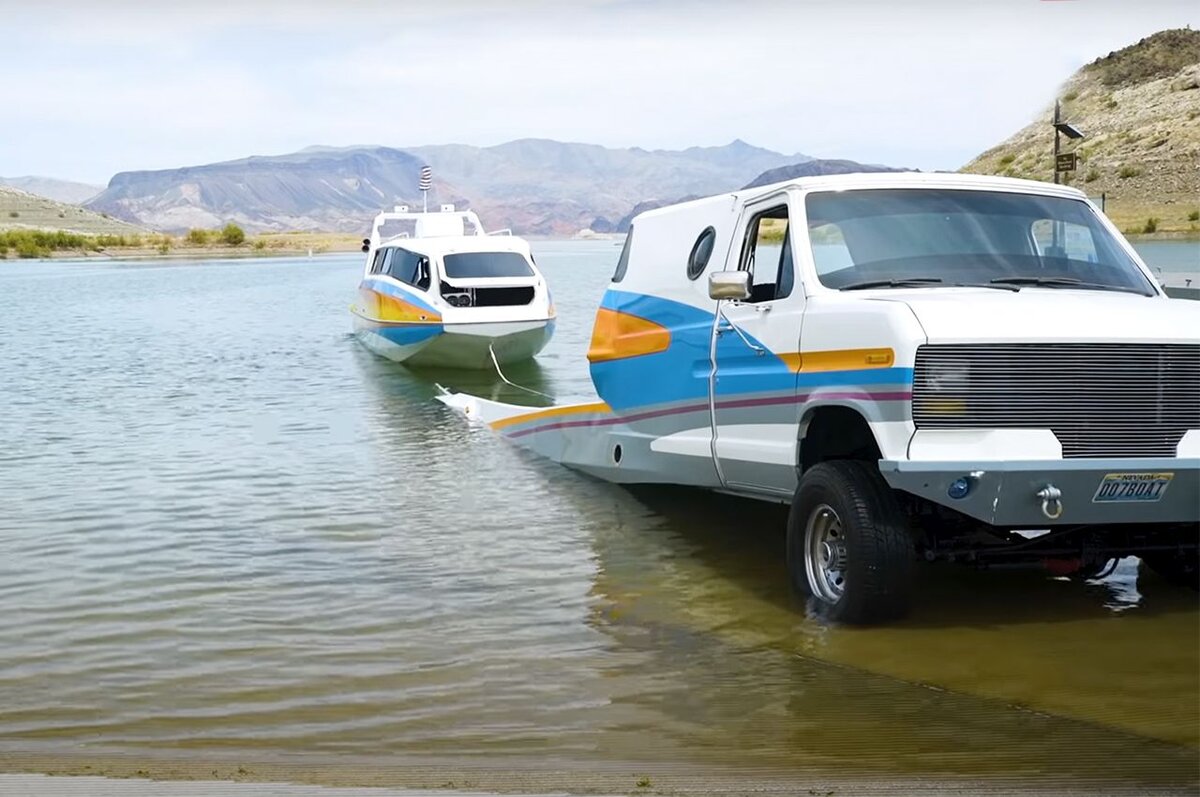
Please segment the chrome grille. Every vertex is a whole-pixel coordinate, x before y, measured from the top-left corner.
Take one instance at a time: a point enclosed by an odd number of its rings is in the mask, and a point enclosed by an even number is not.
[[[918,347],[915,364],[912,411],[916,428],[1050,428],[1059,440],[1065,458],[1136,457],[1173,457],[1186,430],[1200,427],[1200,344],[1089,344],[1059,343],[997,345],[933,345]]]

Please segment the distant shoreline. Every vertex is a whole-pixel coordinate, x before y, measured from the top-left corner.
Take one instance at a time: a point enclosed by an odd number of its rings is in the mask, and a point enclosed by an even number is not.
[[[197,245],[187,243],[186,238],[157,234],[142,236],[137,245],[71,246],[53,249],[35,256],[21,255],[11,246],[6,253],[0,249],[0,261],[62,259],[186,259],[219,258],[290,257],[327,254],[361,252],[362,236],[346,233],[289,232],[285,233],[270,233],[248,236],[244,243],[236,245],[217,243]],[[615,244],[624,239],[625,233],[611,233],[589,237],[538,235],[520,236],[531,241],[610,241]],[[83,236],[93,243],[98,236]],[[161,242],[168,238],[171,242],[164,247]],[[5,231],[0,229],[0,243]]]

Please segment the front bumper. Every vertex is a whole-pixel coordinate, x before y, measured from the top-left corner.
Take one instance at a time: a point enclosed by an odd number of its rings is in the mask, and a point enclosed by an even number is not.
[[[1200,523],[1200,458],[1014,461],[969,462],[881,460],[881,473],[892,488],[913,494],[995,526],[1015,528],[1044,528],[1058,525],[1103,524]],[[1094,501],[1101,482],[1110,474],[1147,474],[1172,474],[1170,482],[1156,501]],[[950,484],[966,476],[970,483],[969,493],[956,500],[949,495]],[[1043,491],[1048,487],[1056,488],[1061,497],[1047,503]]]

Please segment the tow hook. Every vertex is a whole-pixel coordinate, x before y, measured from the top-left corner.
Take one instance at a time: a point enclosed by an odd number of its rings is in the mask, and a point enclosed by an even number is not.
[[[1048,484],[1037,492],[1036,496],[1042,499],[1041,509],[1045,517],[1051,520],[1056,520],[1063,514],[1062,494],[1060,489],[1051,484]]]

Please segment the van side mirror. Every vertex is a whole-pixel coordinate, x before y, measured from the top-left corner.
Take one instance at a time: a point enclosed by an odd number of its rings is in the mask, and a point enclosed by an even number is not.
[[[361,250],[365,253],[369,251],[370,247],[370,238],[363,238],[362,243]]]
[[[732,271],[720,271],[709,274],[709,297],[716,300],[744,300],[749,298],[751,294],[750,287],[750,275],[748,271],[736,270]]]

